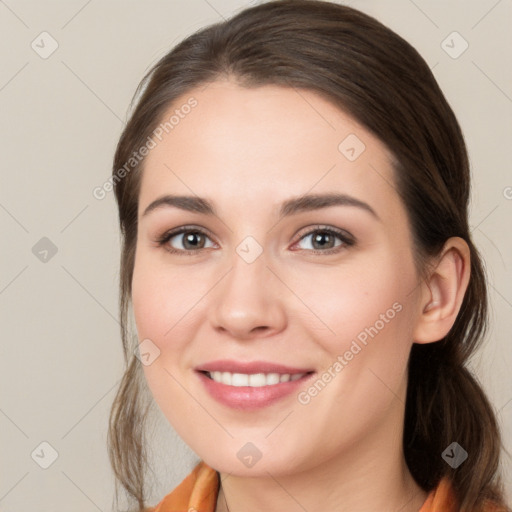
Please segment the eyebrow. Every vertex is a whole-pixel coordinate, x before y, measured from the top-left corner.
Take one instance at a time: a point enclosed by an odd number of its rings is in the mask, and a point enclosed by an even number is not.
[[[330,193],[326,194],[312,194],[295,197],[282,202],[279,214],[279,219],[306,211],[310,211],[335,206],[348,206],[357,207],[368,212],[376,219],[380,221],[380,217],[370,205],[356,198],[349,195],[336,193]],[[165,195],[152,202],[143,212],[142,217],[144,217],[154,210],[164,207],[173,207],[195,213],[218,216],[214,206],[209,200],[196,196],[187,196]]]

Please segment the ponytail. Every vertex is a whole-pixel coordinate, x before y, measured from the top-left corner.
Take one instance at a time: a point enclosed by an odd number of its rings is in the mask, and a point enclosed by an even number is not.
[[[486,499],[499,504],[503,491],[501,480],[492,478],[498,471],[499,456],[502,445],[495,412],[478,381],[465,366],[439,358],[443,353],[443,341],[429,344],[414,344],[411,351],[408,370],[409,379],[407,393],[403,442],[406,461],[413,476],[421,487],[428,491],[435,488],[441,478],[447,476],[451,481],[457,496],[463,496],[459,511],[464,512],[474,512],[483,508]],[[455,442],[455,452],[467,453],[467,458],[456,456],[452,465],[444,452]],[[454,455],[452,447],[450,455]]]

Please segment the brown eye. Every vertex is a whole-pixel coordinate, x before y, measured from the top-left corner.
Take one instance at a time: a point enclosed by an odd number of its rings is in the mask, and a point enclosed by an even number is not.
[[[172,253],[192,254],[203,249],[208,248],[206,244],[209,237],[203,230],[196,228],[191,228],[183,227],[176,230],[166,233],[158,239],[158,244],[167,250]]]
[[[205,243],[203,234],[196,231],[189,231],[182,234],[184,235],[181,239],[184,248],[190,250],[194,250],[199,249],[204,247]],[[179,235],[174,235],[177,236]]]
[[[315,229],[310,231],[303,235],[298,243],[303,240],[310,238],[310,247],[305,249],[316,254],[327,254],[336,253],[346,248],[355,244],[354,238],[350,235],[333,228],[326,228],[318,227]],[[336,243],[336,239],[340,241],[340,243]]]

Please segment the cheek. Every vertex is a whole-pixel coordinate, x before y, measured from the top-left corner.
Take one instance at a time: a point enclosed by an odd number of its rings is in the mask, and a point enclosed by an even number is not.
[[[156,257],[141,252],[137,257],[132,280],[132,299],[133,311],[139,342],[148,339],[158,348],[159,354],[150,364],[142,366],[146,381],[156,402],[174,424],[189,406],[188,397],[177,380],[177,365],[186,349],[187,337],[184,331],[187,327],[187,312],[197,300],[197,290],[187,285],[187,280],[184,272],[171,272],[160,264]],[[172,408],[169,400],[172,396]]]
[[[402,328],[406,302],[411,300],[406,296],[412,287],[413,274],[409,273],[407,263],[396,259],[392,255],[382,253],[378,258],[362,259],[355,265],[346,266],[340,265],[339,269],[328,267],[316,269],[314,279],[304,279],[303,273],[298,270],[292,282],[297,294],[309,308],[303,308],[305,315],[310,316],[314,313],[312,322],[327,334],[322,339],[330,353],[344,349],[358,334],[364,341],[366,331],[374,325],[380,333],[389,332]]]
[[[319,378],[326,377],[325,394],[322,386],[304,390],[301,404],[311,401],[319,415],[334,416],[338,419],[326,428],[334,443],[339,442],[339,424],[343,423],[355,436],[358,429],[362,431],[380,420],[389,408],[395,396],[399,396],[403,391],[404,380],[411,343],[412,325],[411,285],[414,281],[414,274],[404,261],[398,261],[391,255],[382,254],[378,265],[363,265],[356,269],[315,273],[315,286],[303,287],[301,296],[307,298],[307,302],[322,321],[314,319],[316,329],[310,328],[310,335],[317,345],[321,345],[325,355],[324,364]],[[302,425],[305,431],[315,428],[315,415],[311,415],[311,421],[301,416],[300,420],[308,425]],[[316,325],[328,325],[320,330]],[[351,411],[349,419],[345,411]]]
[[[177,321],[186,314],[186,308],[194,294],[194,288],[186,276],[186,272],[171,272],[156,258],[149,256],[141,252],[137,257],[132,278],[132,304],[139,338],[149,338],[159,345],[163,342],[164,337],[168,337]]]
[[[133,309],[139,340],[149,338],[157,344],[160,337],[164,332],[165,318],[164,310],[166,305],[162,301],[162,292],[163,288],[162,284],[156,277],[155,273],[150,271],[148,267],[142,261],[135,265],[132,283],[132,299]]]
[[[206,296],[212,285],[206,270],[199,265],[170,266],[165,260],[166,255],[147,254],[141,251],[140,257],[136,260],[132,282],[132,305],[139,341],[149,339],[160,349],[160,356],[151,367],[144,367],[148,372],[157,367],[173,368],[188,355],[190,341],[194,339],[199,317],[204,320],[207,304]]]

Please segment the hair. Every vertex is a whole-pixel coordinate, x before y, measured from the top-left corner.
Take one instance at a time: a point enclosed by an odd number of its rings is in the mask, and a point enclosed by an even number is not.
[[[391,152],[397,190],[406,207],[413,240],[414,262],[421,278],[429,276],[430,262],[438,256],[446,240],[454,235],[465,240],[470,250],[470,281],[453,327],[441,341],[424,344],[413,343],[408,363],[408,379],[403,438],[404,457],[414,479],[424,491],[432,491],[445,475],[451,480],[461,512],[481,510],[488,500],[506,507],[499,467],[500,450],[504,449],[495,412],[480,383],[466,366],[487,332],[488,299],[485,269],[468,227],[468,204],[470,192],[470,170],[464,138],[455,116],[424,59],[407,41],[372,17],[347,6],[316,0],[279,0],[247,8],[231,18],[202,29],[186,38],[154,64],[139,83],[131,104],[140,96],[120,137],[114,156],[112,174],[117,178],[115,188],[122,239],[120,270],[120,325],[126,368],[111,410],[108,437],[109,455],[116,479],[116,499],[119,482],[141,511],[145,505],[147,456],[144,431],[149,409],[143,398],[140,361],[133,354],[137,343],[128,325],[137,231],[138,201],[144,158],[128,172],[120,173],[135,152],[143,146],[173,102],[198,87],[222,79],[233,80],[242,87],[277,85],[316,92],[359,122],[382,141]],[[454,440],[468,452],[468,460],[453,470],[443,459],[442,453]]]

